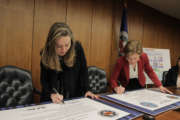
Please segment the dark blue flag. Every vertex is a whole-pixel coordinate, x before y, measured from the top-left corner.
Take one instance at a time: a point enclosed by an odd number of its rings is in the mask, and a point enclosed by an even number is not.
[[[119,50],[118,51],[120,56],[124,55],[124,49],[123,51],[125,44],[126,46],[126,44],[128,40],[128,34],[127,19],[127,11],[126,7],[123,7],[122,19],[121,24],[120,30],[120,34],[119,45],[118,43],[119,47]]]

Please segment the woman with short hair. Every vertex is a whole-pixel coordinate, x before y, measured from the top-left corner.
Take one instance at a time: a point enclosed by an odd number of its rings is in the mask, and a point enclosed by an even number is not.
[[[143,88],[145,87],[146,80],[145,79],[144,70],[150,78],[159,89],[163,92],[172,93],[169,90],[162,86],[161,82],[160,81],[150,65],[149,60],[147,54],[143,53],[142,50],[142,46],[140,42],[136,40],[131,40],[130,42],[129,40],[124,49],[124,56],[122,56],[118,59],[113,72],[111,78],[110,82],[111,86],[116,93],[120,94],[124,92],[126,90],[133,90]]]

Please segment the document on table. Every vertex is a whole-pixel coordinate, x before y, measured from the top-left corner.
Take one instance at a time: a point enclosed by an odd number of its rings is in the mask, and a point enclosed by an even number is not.
[[[141,90],[139,90],[127,92],[121,95],[117,94],[108,95],[108,97],[114,98],[114,99],[122,101],[126,103],[135,105],[139,107],[140,107],[153,111],[161,108],[175,103],[180,102],[180,96],[177,96],[163,93],[151,90],[145,89]]]
[[[66,101],[65,100],[65,104],[52,104],[54,103],[39,105],[21,108],[6,110],[0,111],[0,115],[2,120],[48,120],[109,120],[121,118],[130,114],[130,113],[115,108],[108,105],[106,105],[97,101],[89,99],[90,98],[80,98],[82,99],[77,99]]]

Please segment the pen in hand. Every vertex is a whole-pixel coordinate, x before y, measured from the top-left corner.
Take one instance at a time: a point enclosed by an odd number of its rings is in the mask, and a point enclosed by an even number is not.
[[[60,96],[59,92],[54,88],[53,87],[54,92],[58,95]],[[64,104],[64,100],[60,101]]]

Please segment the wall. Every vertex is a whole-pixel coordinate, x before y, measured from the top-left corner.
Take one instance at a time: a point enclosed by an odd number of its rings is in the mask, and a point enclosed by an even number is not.
[[[129,40],[139,40],[143,43],[143,47],[154,48],[170,49],[171,61],[171,65],[175,65],[177,59],[179,55],[180,57],[180,33],[179,35],[180,27],[180,20],[170,17],[159,12],[140,3],[135,1],[130,1],[130,0],[126,3],[128,3],[128,30]],[[116,3],[115,11],[114,15],[115,17],[113,23],[114,38],[112,42],[112,47],[110,52],[115,53],[117,49],[116,40],[120,39],[119,38],[119,28],[121,21],[121,13],[118,12],[123,10],[120,2],[117,0]],[[115,55],[111,54],[113,58],[111,63],[115,63],[115,59],[117,58],[117,54]]]
[[[31,57],[32,51],[32,44],[33,38],[32,40],[33,22],[33,9],[34,5],[33,1],[29,1],[23,0],[16,1],[10,0],[12,1],[1,0],[0,3],[0,37],[1,35],[0,42],[0,66],[9,64],[12,65],[17,65],[17,66],[31,70],[31,61],[32,55]]]
[[[87,59],[88,65],[94,65],[104,69],[107,73],[108,78],[109,78],[113,67],[117,58],[117,46],[116,42],[119,38],[119,31],[121,20],[122,5],[120,0],[49,0],[1,0],[0,3],[0,34],[1,38],[0,43],[0,66],[7,65],[15,65],[30,70],[32,74],[34,86],[39,89],[41,88],[40,83],[40,51],[45,43],[50,26],[55,22],[59,21],[68,23],[74,32],[75,39],[81,41],[84,48]],[[129,39],[140,40],[143,44],[144,47],[161,48],[170,48],[172,65],[175,65],[176,59],[179,55],[178,51],[180,51],[180,36],[178,32],[180,31],[180,21],[160,13],[135,1],[129,0],[128,3],[128,23]]]

